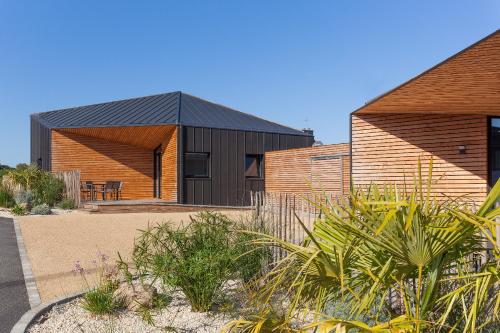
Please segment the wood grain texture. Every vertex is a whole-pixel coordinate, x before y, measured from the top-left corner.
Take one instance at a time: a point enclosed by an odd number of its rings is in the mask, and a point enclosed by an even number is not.
[[[369,103],[356,111],[356,114],[367,113],[422,113],[473,114],[500,115],[500,29],[489,36],[429,70]]]
[[[352,174],[354,185],[366,186],[372,183],[412,183],[416,172],[417,162],[420,157],[426,176],[429,161],[432,156],[434,165],[433,172],[436,179],[442,178],[434,185],[434,191],[441,196],[449,196],[454,197],[465,195],[473,200],[478,201],[483,199],[487,192],[487,117],[482,115],[443,115],[393,114],[354,114],[352,118]],[[459,145],[466,145],[467,149],[466,154],[459,154],[458,149]]]
[[[152,150],[159,146],[170,134],[175,127],[175,125],[161,125],[157,126],[137,126],[115,127],[78,128],[59,129],[60,132],[77,134],[95,138],[102,139],[108,142],[112,142],[124,144],[142,148]]]
[[[161,198],[167,201],[172,202],[177,202],[177,132],[177,127],[173,127],[169,133],[168,136],[162,144],[162,189],[162,193]]]
[[[124,182],[122,194],[124,199],[140,199],[153,197],[153,151],[122,144],[110,142],[95,138],[56,130],[52,130],[52,172],[59,172],[78,169],[81,173],[81,181],[104,182],[108,180],[119,180]]]
[[[324,191],[329,194],[338,195],[348,193],[350,184],[349,165],[350,167],[349,144],[334,144],[314,147],[268,152],[265,153],[265,192],[303,193],[311,193],[311,187],[317,191]],[[320,159],[317,157],[335,156],[339,154],[343,154],[342,158],[324,159]]]

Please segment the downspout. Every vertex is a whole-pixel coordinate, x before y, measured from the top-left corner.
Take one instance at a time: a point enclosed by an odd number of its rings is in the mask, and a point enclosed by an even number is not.
[[[177,203],[182,204],[184,203],[184,146],[183,137],[184,139],[183,131],[183,127],[180,120],[181,116],[181,110],[182,92],[179,92],[179,100],[177,114],[177,175]]]

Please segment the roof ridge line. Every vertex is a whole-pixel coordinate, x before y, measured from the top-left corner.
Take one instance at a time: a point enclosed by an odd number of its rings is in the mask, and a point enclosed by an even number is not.
[[[181,120],[180,122],[181,112],[182,95],[182,91],[178,91],[178,99],[179,97],[178,104],[177,116],[176,123],[178,125],[182,125]]]

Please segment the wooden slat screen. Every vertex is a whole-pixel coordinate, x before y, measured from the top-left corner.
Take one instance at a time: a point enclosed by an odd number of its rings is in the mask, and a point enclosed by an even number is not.
[[[349,192],[350,180],[349,167],[350,163],[349,150],[349,144],[333,144],[304,148],[267,152],[265,155],[265,192],[295,193],[310,193],[312,184],[314,190],[319,191],[324,191],[331,194],[345,194]]]

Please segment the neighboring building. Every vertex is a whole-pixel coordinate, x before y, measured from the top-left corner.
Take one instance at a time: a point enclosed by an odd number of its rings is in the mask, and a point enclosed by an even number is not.
[[[137,199],[160,198],[174,203],[216,205],[248,205],[249,191],[264,190],[263,165],[263,154],[269,151],[312,146],[314,139],[312,135],[253,116],[179,92],[169,93],[34,114],[31,117],[31,162],[39,164],[43,169],[54,171],[80,170],[82,181],[103,182],[109,180],[123,181],[123,199]]]
[[[417,161],[420,156],[425,171],[431,156],[434,161],[434,177],[441,178],[434,187],[435,191],[443,195],[455,197],[465,195],[474,200],[482,200],[487,193],[489,188],[500,176],[500,30],[499,30],[409,81],[366,104],[351,114],[351,129],[352,177],[355,185],[368,185],[372,183],[411,183],[416,170]]]
[[[349,168],[350,164],[349,143],[342,143],[340,144],[334,144],[270,152],[265,153],[265,175],[266,179],[265,188],[265,192],[270,192],[304,194],[316,193],[317,194],[325,194],[333,196],[341,196],[349,193],[350,185],[350,177]]]

